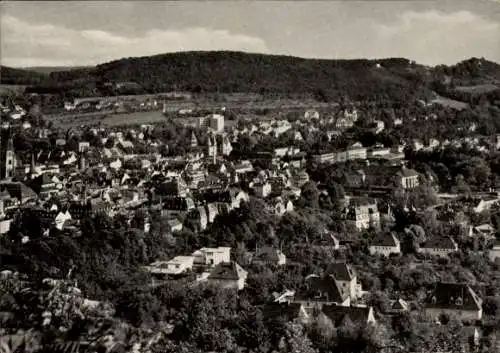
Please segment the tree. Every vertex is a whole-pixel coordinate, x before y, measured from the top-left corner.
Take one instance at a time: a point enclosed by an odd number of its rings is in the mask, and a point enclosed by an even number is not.
[[[295,324],[289,323],[285,325],[285,332],[284,336],[280,339],[279,347],[277,352],[282,353],[317,353],[317,350],[313,347],[312,343],[305,333],[303,327],[299,324]]]
[[[316,209],[319,208],[319,192],[316,185],[314,181],[310,181],[303,185],[301,194],[301,198],[299,202],[299,205],[303,207],[308,207]]]

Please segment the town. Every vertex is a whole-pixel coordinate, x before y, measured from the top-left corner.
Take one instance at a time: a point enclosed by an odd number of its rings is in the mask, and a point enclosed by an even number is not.
[[[495,352],[500,346],[495,335],[500,317],[500,271],[500,242],[497,237],[500,225],[500,136],[484,126],[488,123],[458,109],[424,101],[393,104],[343,100],[324,108],[254,111],[214,104],[211,113],[177,107],[167,96],[147,97],[136,105],[162,111],[163,121],[147,124],[85,126],[63,129],[45,120],[36,95],[32,95],[24,107],[9,96],[2,101],[0,216],[2,287],[15,291],[0,309],[3,333],[14,336],[27,294],[43,280],[43,296],[28,320],[39,327],[59,327],[64,333],[73,332],[74,320],[107,320],[110,329],[119,317],[131,327],[149,327],[150,336],[135,339],[136,350],[166,337],[174,342],[190,342],[191,352],[265,352],[285,335],[302,347],[292,351],[335,350],[342,352]],[[120,97],[69,101],[59,108],[78,115],[100,110],[107,104],[120,104]],[[83,330],[78,345],[93,347],[92,332]],[[234,350],[243,335],[253,335],[244,350]],[[117,333],[107,333],[113,345],[120,341]],[[190,97],[181,92],[169,96]]]

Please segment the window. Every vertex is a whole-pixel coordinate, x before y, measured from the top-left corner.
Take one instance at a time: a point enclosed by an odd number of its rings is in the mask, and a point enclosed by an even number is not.
[[[177,269],[181,268],[180,267],[180,264],[176,264],[175,267]]]

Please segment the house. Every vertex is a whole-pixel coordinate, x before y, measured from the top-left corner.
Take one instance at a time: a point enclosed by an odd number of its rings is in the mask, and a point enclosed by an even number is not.
[[[486,238],[493,238],[495,237],[496,229],[490,224],[486,223],[478,226],[472,227],[474,226],[470,226],[469,231],[469,236],[482,236]]]
[[[56,183],[45,173],[33,179],[30,183],[31,188],[37,193],[40,198],[48,198],[54,194],[58,194]]]
[[[183,227],[183,224],[178,219],[174,218],[167,221],[169,231],[173,233],[182,231]]]
[[[404,312],[407,312],[409,309],[409,304],[404,300],[400,298],[399,299],[393,302],[388,310],[388,313],[391,314],[396,314]]]
[[[335,280],[334,276],[330,275],[319,276],[319,275],[314,274],[306,277],[305,283],[305,287],[298,289],[292,301],[295,303],[299,303],[303,305],[307,308],[316,307],[320,307],[324,305],[332,304],[348,306],[350,305],[350,297],[348,288],[342,289],[340,283]]]
[[[358,284],[356,274],[350,265],[344,262],[334,262],[329,265],[326,271],[326,275],[331,275],[343,290],[347,290],[349,296],[351,300],[355,300],[359,298],[361,293],[361,284]]]
[[[476,205],[474,206],[473,211],[476,213],[481,213],[485,211],[490,210],[493,205],[499,204],[500,200],[500,198],[499,194],[495,194],[493,195],[489,195],[480,199]]]
[[[192,219],[199,228],[202,231],[206,230],[208,222],[208,220],[207,213],[205,207],[201,206],[198,206],[189,213],[188,216],[191,220]]]
[[[495,240],[495,241],[492,248],[488,250],[488,256],[491,262],[500,262],[500,240]]]
[[[279,216],[281,216],[288,212],[294,211],[294,207],[292,201],[288,199],[289,200],[283,200],[283,198],[279,196],[270,200],[270,205],[271,211],[275,214]]]
[[[445,237],[435,237],[428,240],[425,243],[421,244],[418,251],[421,253],[437,256],[443,257],[447,257],[451,253],[458,251],[458,245],[451,237],[447,236]]]
[[[231,247],[219,247],[217,248],[202,248],[194,252],[193,252],[192,256],[196,259],[194,259],[194,266],[214,266],[220,263],[225,262],[230,262],[230,253]]]
[[[349,147],[346,151],[347,156],[347,160],[355,160],[360,159],[364,160],[367,159],[367,148],[363,147],[360,143],[355,143]]]
[[[251,262],[255,263],[269,265],[267,264],[280,266],[286,264],[286,256],[278,249],[270,247],[264,247],[259,249],[258,248]]]
[[[482,316],[482,300],[470,286],[466,284],[452,283],[438,283],[426,299],[424,313],[434,320],[439,320],[441,314],[450,314],[458,317],[464,321],[472,321],[481,320]]]
[[[224,288],[241,290],[244,289],[246,280],[248,273],[240,265],[233,261],[229,262],[222,262],[216,265],[207,278],[208,282]]]
[[[192,198],[188,197],[169,197],[162,200],[163,204],[163,211],[168,215],[185,215],[195,208],[194,202]]]
[[[330,319],[334,327],[338,327],[348,318],[353,323],[358,326],[363,327],[367,325],[374,325],[376,322],[373,309],[372,307],[362,306],[350,306],[328,305],[324,305],[320,313],[324,315],[329,319]]]
[[[416,188],[419,184],[419,175],[415,170],[406,168],[407,167],[403,167],[400,171],[398,171],[396,175],[396,179],[397,185],[401,186],[404,190],[408,190]]]
[[[266,182],[258,182],[253,185],[252,188],[255,193],[256,196],[259,197],[264,198],[268,196],[271,192],[272,188],[270,183]]]
[[[378,237],[369,245],[369,249],[370,255],[379,255],[388,256],[391,254],[401,254],[400,242],[398,238],[392,233],[386,233]]]
[[[64,224],[68,221],[72,219],[71,215],[69,212],[69,211],[64,212],[60,211],[55,218],[55,223],[56,227],[58,230],[62,230],[64,228]]]
[[[380,225],[380,216],[377,205],[375,199],[367,198],[357,198],[355,199],[351,199],[347,208],[346,209],[346,217],[347,223],[353,225],[357,230],[361,230],[371,228],[369,227],[378,228]]]
[[[195,257],[191,256],[177,256],[172,259],[168,261],[157,261],[145,267],[149,273],[159,275],[178,275],[192,269],[193,267]]]
[[[310,316],[306,309],[302,304],[298,303],[269,303],[264,305],[261,310],[266,321],[277,322],[281,322],[281,321],[298,323],[305,324],[309,323]]]
[[[320,115],[318,111],[313,109],[309,110],[307,110],[304,114],[304,118],[308,120],[315,119],[319,119],[320,117]]]
[[[304,170],[302,170],[297,173],[297,174],[294,175],[293,180],[293,184],[300,188],[310,180],[308,173]]]

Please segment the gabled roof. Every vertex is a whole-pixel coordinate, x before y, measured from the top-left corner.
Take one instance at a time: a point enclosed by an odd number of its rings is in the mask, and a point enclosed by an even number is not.
[[[417,177],[420,175],[415,170],[404,167],[398,171],[398,175],[399,175],[406,178],[407,177]]]
[[[6,190],[12,198],[16,198],[22,202],[28,199],[33,199],[37,197],[37,195],[34,190],[24,184],[20,182],[10,182],[8,183],[3,183],[0,185],[0,189]]]
[[[456,244],[451,237],[447,236],[445,237],[435,237],[428,240],[423,244],[419,247],[424,248],[442,249],[455,250],[456,248]]]
[[[310,275],[306,280],[307,289],[297,292],[297,300],[314,300],[331,302],[342,303],[346,300],[349,294],[347,291],[343,291],[333,277],[334,276],[328,276],[320,277],[316,275]]]
[[[322,309],[323,314],[333,321],[334,326],[339,326],[342,322],[347,317],[354,323],[360,325],[367,324],[368,320],[371,308],[372,307],[360,307],[348,306],[328,305],[324,305]]]
[[[408,303],[401,298],[397,300],[392,304],[391,309],[396,310],[407,310],[408,308]]]
[[[355,276],[355,275],[352,270],[351,266],[344,262],[334,262],[329,265],[326,271],[326,274],[331,275],[338,281],[351,281]]]
[[[385,233],[380,236],[374,239],[370,246],[377,246],[392,247],[396,247],[398,243],[398,240],[393,233]]]
[[[271,261],[278,262],[281,254],[281,252],[279,249],[275,249],[271,247],[262,247],[256,251],[256,253],[254,257],[254,260],[265,261]]]
[[[212,271],[208,277],[208,279],[213,280],[238,280],[244,277],[247,273],[240,265],[233,261],[229,262],[223,262],[218,264]]]
[[[301,303],[270,303],[263,306],[262,311],[263,315],[265,319],[276,320],[283,319],[289,322],[299,318],[302,307]]]
[[[473,289],[468,284],[452,283],[438,283],[427,299],[426,303],[426,307],[431,308],[441,308],[461,310],[480,310],[482,306],[482,301]]]

